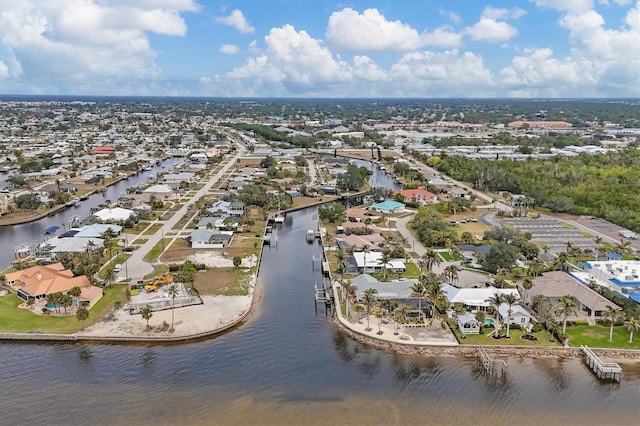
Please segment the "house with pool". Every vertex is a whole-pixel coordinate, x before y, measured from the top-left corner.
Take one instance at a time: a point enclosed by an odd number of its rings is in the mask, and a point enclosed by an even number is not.
[[[7,285],[15,289],[17,296],[26,302],[30,299],[34,299],[38,305],[49,307],[44,303],[48,296],[56,292],[66,293],[74,287],[78,287],[82,290],[78,300],[81,305],[90,308],[102,297],[102,290],[100,287],[92,286],[89,280],[85,275],[75,276],[71,270],[65,269],[61,262],[55,264],[35,266],[11,273],[5,274],[5,281]]]

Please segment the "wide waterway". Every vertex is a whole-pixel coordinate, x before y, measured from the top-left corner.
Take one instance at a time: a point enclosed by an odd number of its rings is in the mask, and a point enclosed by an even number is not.
[[[504,375],[486,376],[471,359],[408,357],[376,350],[347,338],[335,329],[323,311],[314,311],[313,285],[321,280],[320,271],[312,269],[312,255],[322,251],[318,243],[306,244],[305,231],[315,227],[315,210],[309,209],[287,215],[285,223],[277,230],[277,246],[265,249],[260,273],[262,299],[247,323],[223,336],[191,344],[171,346],[54,345],[2,343],[0,370],[0,399],[6,409],[2,414],[2,424],[88,423],[107,424],[275,424],[525,424],[639,424],[640,368],[637,364],[625,365],[621,384],[597,381],[581,360],[558,360],[508,359]],[[176,321],[180,321],[180,310],[176,310]]]
[[[62,228],[63,224],[68,225],[73,216],[83,219],[89,216],[91,208],[95,207],[107,200],[115,201],[126,193],[127,188],[146,183],[151,178],[155,177],[159,172],[171,170],[181,159],[175,158],[170,158],[155,166],[152,169],[118,182],[108,187],[104,196],[97,193],[92,195],[75,206],[70,207],[59,212],[36,221],[18,225],[6,226],[0,226],[0,271],[8,266],[14,258],[14,249],[23,244],[36,244],[43,240],[43,231],[51,226],[58,226]]]

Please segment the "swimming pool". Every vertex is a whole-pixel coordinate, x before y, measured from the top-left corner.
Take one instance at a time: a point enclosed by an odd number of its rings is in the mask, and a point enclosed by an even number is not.
[[[485,318],[484,320],[484,324],[487,325],[493,325],[495,322],[495,320],[491,318]]]

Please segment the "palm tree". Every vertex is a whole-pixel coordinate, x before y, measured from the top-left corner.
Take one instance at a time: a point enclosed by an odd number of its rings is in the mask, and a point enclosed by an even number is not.
[[[618,254],[622,255],[627,252],[630,251],[630,243],[621,239],[621,241],[615,245],[614,250]]]
[[[540,260],[536,258],[528,262],[527,269],[528,274],[534,277],[538,276],[540,274],[540,270],[542,266],[542,262],[540,262]]]
[[[377,290],[372,288],[369,288],[363,292],[363,298],[362,300],[366,308],[367,318],[367,324],[366,331],[371,331],[370,324],[370,320],[371,308],[373,304],[374,304],[376,300]]]
[[[619,316],[620,315],[620,311],[618,307],[614,307],[607,305],[606,310],[604,314],[605,319],[610,322],[610,327],[609,342],[613,342],[613,332],[614,324],[616,320]]]
[[[554,268],[557,270],[566,272],[568,269],[567,263],[568,259],[568,255],[564,252],[559,252],[561,253],[558,253],[556,258],[554,262]]]
[[[524,291],[524,296],[523,300],[525,304],[528,304],[528,292],[533,286],[533,281],[531,277],[530,276],[526,276],[522,278],[521,283],[522,287]]]
[[[507,294],[505,294],[503,300],[508,306],[507,314],[507,318],[506,322],[507,328],[506,334],[507,338],[510,338],[510,318],[513,312],[512,309],[513,305],[516,303],[517,299],[515,295],[511,293]]]
[[[458,281],[458,273],[457,269],[455,265],[449,265],[445,268],[444,273],[447,282],[451,284],[452,285],[456,282]]]
[[[402,334],[401,338],[406,340],[405,331],[406,315],[411,309],[410,305],[404,304],[400,304],[394,311],[394,316],[396,321],[401,323],[402,325]]]
[[[384,272],[383,271],[384,281],[386,281],[387,277],[387,266],[389,262],[391,259],[390,253],[388,252],[383,252],[383,253],[379,261],[379,264],[382,264]]]
[[[146,305],[140,309],[140,313],[142,317],[142,318],[146,320],[146,327],[149,328],[149,321],[150,319],[153,315],[151,307],[148,305]]]
[[[640,330],[640,321],[636,320],[633,316],[627,321],[626,326],[627,324],[627,329],[630,333],[629,338],[629,343],[633,343],[633,337],[634,331],[636,331]]]
[[[441,263],[441,259],[438,253],[434,250],[430,248],[420,259],[420,264],[423,265],[430,271],[432,270],[434,266],[439,266]],[[422,269],[421,274],[422,276]]]
[[[343,291],[344,291],[343,296],[343,298],[345,302],[345,313],[347,318],[349,318],[349,296],[353,290],[353,286],[351,280],[348,280],[348,279],[341,283]]]
[[[80,296],[81,292],[81,291],[80,287],[76,286],[75,286],[69,290],[68,293],[71,296],[75,298],[76,302],[76,307],[79,307],[78,297]]]
[[[175,303],[175,299],[179,292],[177,286],[175,285],[171,285],[168,289],[168,293],[171,298],[172,298],[172,317],[171,330],[175,329],[174,328],[174,319]]]
[[[486,301],[492,306],[495,313],[495,321],[496,329],[500,329],[502,327],[499,327],[500,323],[499,307],[504,301],[504,294],[499,292],[495,292],[493,296],[489,297]]]
[[[108,286],[110,287],[117,278],[117,275],[115,271],[113,266],[109,266],[105,271],[104,279]]]
[[[384,334],[383,333],[381,330],[381,324],[383,316],[383,315],[382,311],[378,311],[375,315],[378,320],[378,330],[377,334],[380,335]]]
[[[559,303],[556,308],[556,312],[562,317],[562,327],[563,335],[566,334],[566,329],[567,317],[570,315],[575,315],[576,313],[577,306],[575,302],[575,297],[567,295],[559,298]]]
[[[76,318],[82,323],[82,327],[84,330],[85,320],[87,320],[89,316],[89,311],[84,307],[79,307],[76,312]]]
[[[368,244],[364,244],[362,247],[363,257],[363,273],[365,273],[367,272],[366,267],[366,256],[369,251],[369,247]]]
[[[417,297],[419,302],[419,304],[418,308],[420,312],[422,312],[421,305],[421,301],[422,299],[427,297],[428,291],[427,292],[427,287],[424,282],[420,281],[418,281],[412,286],[411,291],[410,297]]]

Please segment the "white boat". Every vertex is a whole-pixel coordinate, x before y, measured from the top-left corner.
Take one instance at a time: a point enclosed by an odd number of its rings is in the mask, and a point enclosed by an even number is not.
[[[79,205],[81,200],[79,199],[81,198],[75,197],[72,199],[72,203],[74,206],[78,206]]]
[[[274,223],[279,224],[280,224],[284,223],[285,219],[286,218],[282,215],[276,215],[274,218]]]
[[[307,242],[313,242],[315,237],[315,233],[314,230],[307,230],[306,234],[306,238]]]

